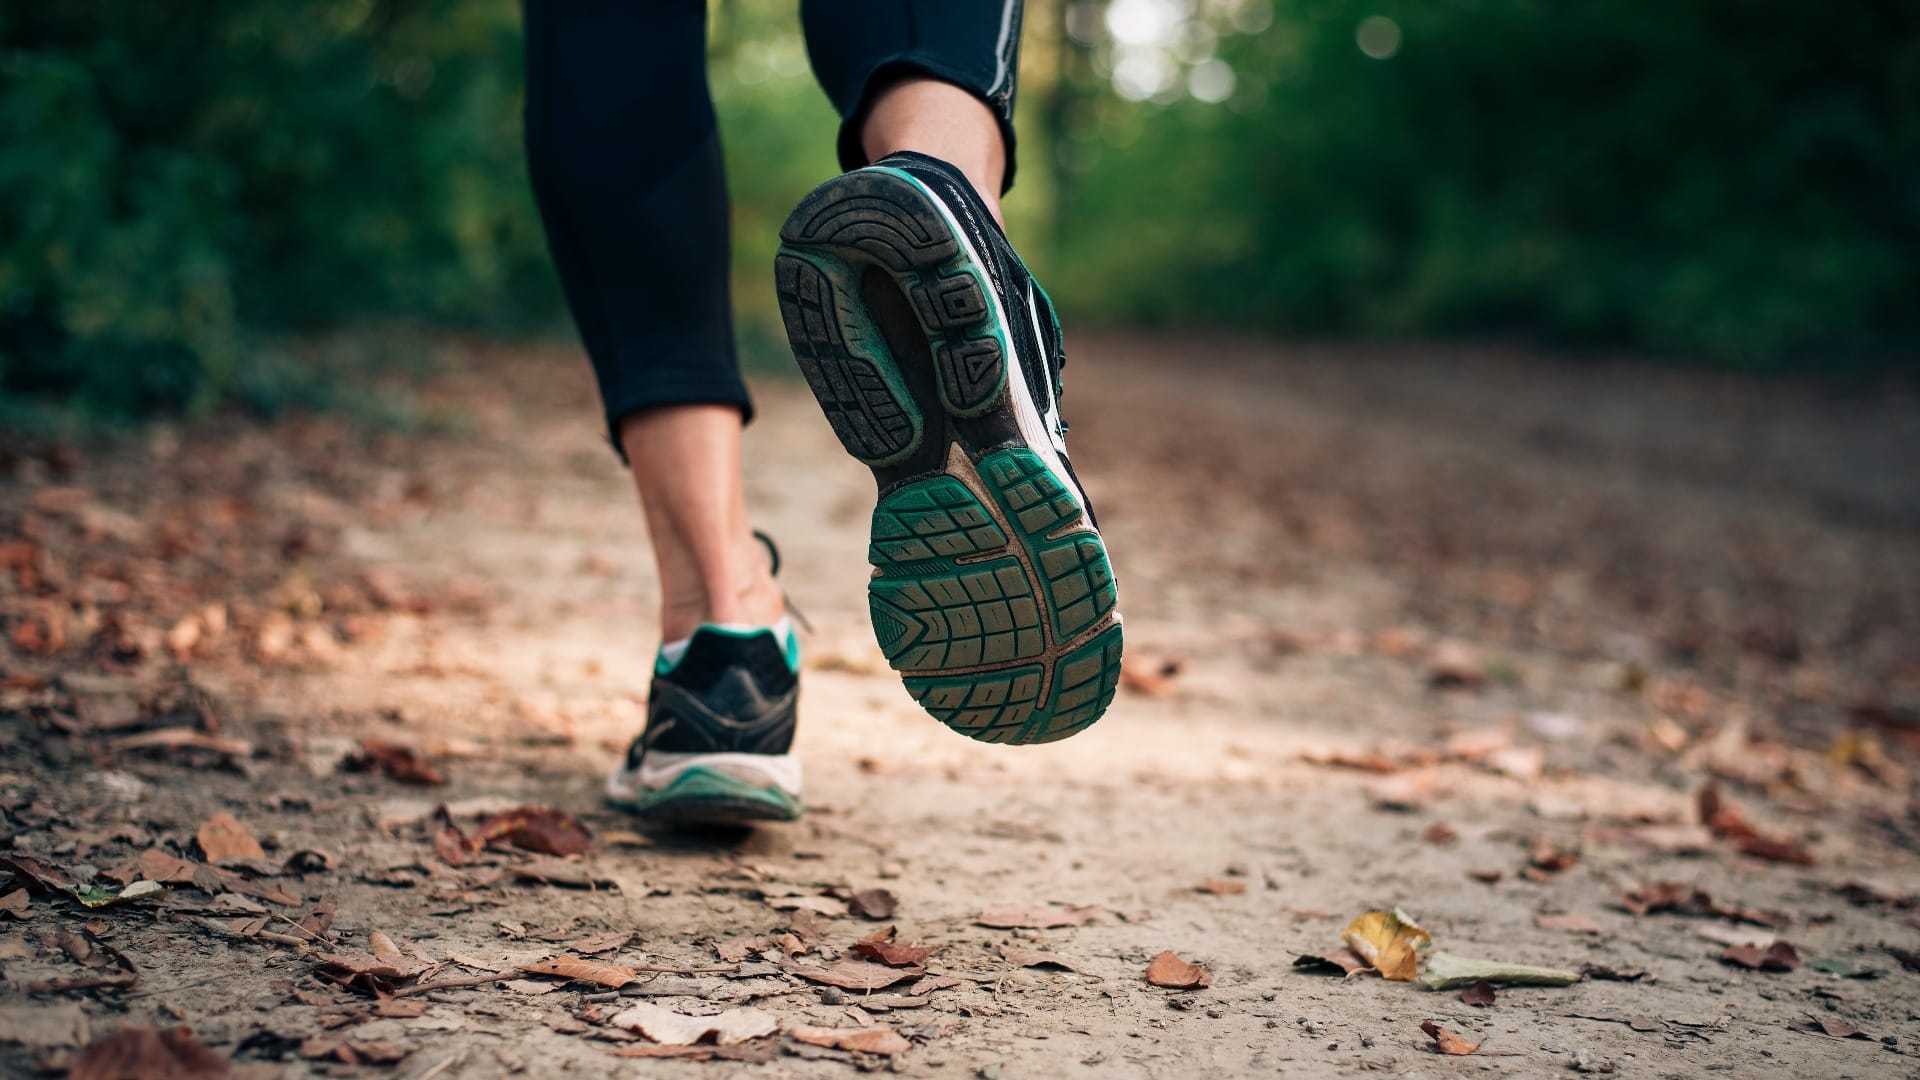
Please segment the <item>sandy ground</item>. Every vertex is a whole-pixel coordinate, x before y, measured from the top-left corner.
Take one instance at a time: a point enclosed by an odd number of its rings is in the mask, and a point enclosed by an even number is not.
[[[1642,1076],[1920,1076],[1920,865],[1913,765],[1920,738],[1920,413],[1909,396],[1526,358],[1095,337],[1074,343],[1066,402],[1076,459],[1112,543],[1133,677],[1104,721],[1062,745],[1005,749],[968,743],[919,712],[879,657],[863,617],[869,474],[844,456],[798,383],[763,379],[748,449],[752,507],[783,548],[790,595],[813,623],[800,708],[810,814],[799,824],[728,835],[649,835],[598,802],[599,785],[643,715],[654,587],[637,509],[597,430],[585,367],[566,353],[448,345],[446,376],[406,390],[462,419],[456,432],[401,438],[329,420],[158,430],[117,448],[11,448],[0,503],[11,580],[1,584],[0,796],[10,851],[83,881],[111,881],[145,851],[197,863],[200,824],[224,810],[264,845],[222,876],[190,867],[162,896],[93,910],[41,885],[0,926],[0,1069],[58,1071],[121,1024],[184,1025],[247,1074],[835,1076],[871,1069],[950,1077],[1551,1074],[1574,1069]],[[1332,953],[1356,915],[1399,906],[1447,953],[1642,977],[1500,991],[1490,1007],[1412,983],[1296,969],[1296,957]],[[468,831],[479,813],[523,805],[564,807],[595,832],[590,852],[564,862],[498,847],[457,869],[435,853],[430,813],[442,802]],[[754,1008],[780,1032],[676,1061],[615,1056],[666,1051],[611,1019],[638,1001],[693,1016]],[[886,926],[936,949],[920,976],[874,992],[827,988],[795,972]],[[421,750],[448,780],[422,787],[340,764],[368,736]],[[621,990],[514,973],[562,952],[647,971]],[[1629,912],[1622,891],[1666,881],[1705,891],[1724,916]],[[1098,908],[1083,925],[1031,930],[978,925],[983,910],[1008,904]],[[892,1028],[908,1048],[888,1055],[821,1047],[795,1037],[806,1028]],[[319,955],[365,956],[377,931],[398,942],[408,971],[348,981]],[[140,730],[183,725],[250,743],[243,751],[128,747]],[[75,945],[80,930],[130,963],[138,981],[90,988]],[[1160,989],[1143,972],[1163,949],[1208,970],[1206,989]],[[1795,971],[1752,971],[1722,959],[1730,943],[1793,945]],[[325,942],[303,948],[297,923],[326,898],[338,908]],[[847,893],[875,888],[898,900],[880,921],[848,912]],[[1436,1054],[1425,1019],[1481,1045],[1464,1058]],[[1712,779],[1735,810],[1703,828],[1696,795]]]

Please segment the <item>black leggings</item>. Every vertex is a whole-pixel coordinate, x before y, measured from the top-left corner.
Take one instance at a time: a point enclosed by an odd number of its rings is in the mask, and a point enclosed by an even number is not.
[[[728,286],[728,209],[721,150],[705,72],[705,0],[525,0],[527,59],[525,133],[533,187],[567,300],[593,364],[616,449],[620,419],[646,407],[693,403],[734,404],[750,419],[751,403],[738,371]],[[801,16],[813,72],[843,118],[837,147],[843,169],[866,165],[858,133],[877,91],[905,74],[928,74],[973,92],[995,110],[1007,147],[1007,185],[1013,176],[1014,136],[1011,122],[1022,0],[801,0]]]

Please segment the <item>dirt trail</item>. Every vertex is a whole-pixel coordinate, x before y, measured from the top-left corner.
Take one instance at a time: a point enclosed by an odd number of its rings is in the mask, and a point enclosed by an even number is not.
[[[813,623],[800,708],[810,816],[741,836],[643,836],[597,801],[601,778],[639,725],[651,650],[649,560],[625,480],[597,437],[584,367],[568,355],[449,346],[453,372],[413,391],[464,418],[461,432],[404,439],[320,421],[156,433],[115,453],[25,452],[0,490],[12,580],[1,586],[0,795],[14,854],[93,880],[153,848],[190,860],[199,823],[228,810],[265,843],[271,876],[233,879],[298,896],[298,906],[183,881],[161,898],[93,911],[41,894],[0,933],[0,1061],[10,1073],[60,1065],[77,1051],[64,1003],[78,1003],[96,1037],[122,1022],[180,1025],[263,1076],[387,1070],[405,1078],[624,1073],[822,1077],[881,1067],[928,1077],[1545,1074],[1575,1068],[1654,1076],[1920,1075],[1920,855],[1912,764],[1920,743],[1920,480],[1920,409],[1897,397],[1853,398],[1629,367],[1097,338],[1075,343],[1067,401],[1077,460],[1112,541],[1135,679],[1100,725],[1061,745],[1007,749],[968,744],[916,710],[872,644],[863,614],[869,474],[844,456],[798,384],[763,379],[749,446],[751,505],[782,546],[791,596]],[[1501,990],[1490,1008],[1410,983],[1305,973],[1294,958],[1333,952],[1354,915],[1402,906],[1450,953],[1567,968],[1644,969],[1640,979]],[[593,939],[599,961],[696,969],[615,990],[529,978],[394,998],[329,985],[284,934],[323,896],[338,902],[329,950],[364,954],[377,930],[440,962],[426,982],[502,973]],[[462,812],[527,804],[568,808],[599,834],[586,860],[532,872],[592,879],[592,889],[514,879],[530,855],[492,850],[460,869],[435,856],[428,816],[441,801]],[[892,923],[955,983],[920,994],[830,990],[784,971],[779,935],[798,925],[803,965],[835,961],[853,940]],[[607,1023],[638,1000],[693,1015],[750,1005],[783,1029],[729,1052],[762,1061],[620,1060],[650,1042]],[[128,731],[200,715],[153,704],[183,671],[252,755],[114,749]],[[88,973],[55,938],[87,921],[140,972],[135,987],[30,991],[28,984]],[[339,765],[365,736],[422,749],[449,779],[423,788]],[[1680,882],[1776,927],[1623,908],[1623,888]],[[897,1028],[911,1048],[890,1058],[797,1042],[793,1026]],[[994,930],[975,918],[998,903],[1098,906],[1086,926]],[[1798,949],[1797,971],[1750,971],[1721,960],[1730,940],[1779,936]],[[1210,989],[1150,987],[1146,964],[1167,949],[1211,972]],[[1699,825],[1696,793],[1713,777],[1753,831]],[[888,889],[899,908],[882,922],[848,915],[833,887]],[[1468,1058],[1439,1057],[1419,1025],[1429,1019],[1482,1045]]]

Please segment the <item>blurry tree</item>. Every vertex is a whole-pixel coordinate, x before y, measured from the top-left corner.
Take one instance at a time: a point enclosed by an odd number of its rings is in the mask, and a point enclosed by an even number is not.
[[[1030,0],[1022,77],[1020,185],[1007,207],[1014,233],[1070,316],[1118,324],[1222,324],[1295,333],[1447,334],[1519,331],[1549,340],[1629,346],[1745,364],[1910,350],[1920,332],[1920,7],[1898,0],[1819,6],[1773,2],[1559,4],[1522,0]],[[77,4],[10,5],[0,16],[0,393],[45,391],[111,414],[198,407],[237,397],[270,408],[282,380],[258,336],[395,316],[483,329],[556,325],[561,310],[521,162],[519,9],[515,0],[94,0]],[[779,354],[767,268],[781,217],[833,164],[834,117],[807,70],[793,0],[715,0],[712,77],[734,194],[735,291],[749,356]]]

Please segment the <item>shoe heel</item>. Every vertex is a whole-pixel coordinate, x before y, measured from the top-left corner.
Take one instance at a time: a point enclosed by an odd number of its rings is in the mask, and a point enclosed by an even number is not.
[[[908,458],[922,443],[925,423],[883,336],[877,330],[858,289],[859,276],[847,262],[830,251],[800,251],[783,244],[775,262],[776,290],[789,344],[797,364],[841,443],[850,455],[870,467],[887,467]]]
[[[797,207],[780,232],[788,248],[833,252],[849,262],[874,264],[887,271],[910,304],[932,355],[941,407],[955,417],[974,418],[990,410],[1005,386],[1007,340],[995,314],[984,271],[977,265],[959,231],[924,188],[906,174],[887,168],[852,172],[823,184]]]

